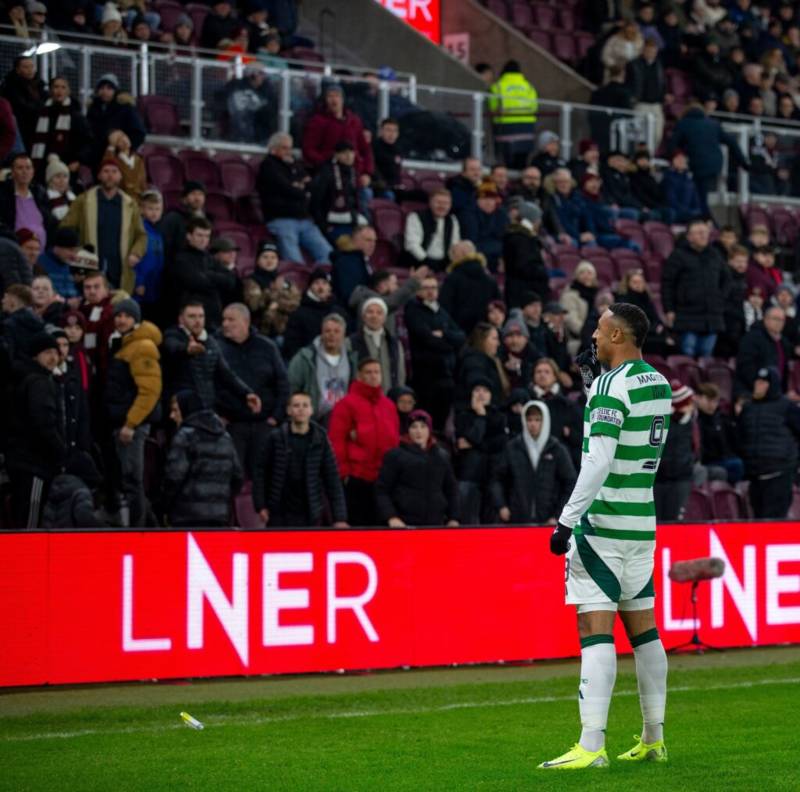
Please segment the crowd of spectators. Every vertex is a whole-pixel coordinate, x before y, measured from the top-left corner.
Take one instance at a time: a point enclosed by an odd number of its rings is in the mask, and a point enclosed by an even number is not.
[[[631,302],[645,310],[651,325],[644,352],[660,365],[679,352],[687,362],[737,358],[732,387],[723,394],[704,378],[698,362],[673,384],[673,421],[658,483],[659,518],[680,518],[693,485],[747,479],[755,516],[783,516],[789,508],[797,463],[800,399],[793,378],[800,342],[793,278],[777,264],[769,229],[755,225],[744,239],[732,228],[713,229],[691,145],[676,146],[667,173],[655,179],[650,152],[638,149],[631,157],[586,139],[573,160],[564,161],[556,134],[535,131],[535,111],[527,142],[511,130],[497,151],[528,163],[515,179],[501,158],[490,167],[468,156],[457,174],[428,190],[408,188],[400,153],[401,127],[389,116],[372,135],[335,82],[326,82],[300,141],[285,133],[271,134],[255,182],[263,216],[254,268],[239,267],[237,246],[208,209],[203,181],[187,178],[179,205],[166,211],[163,196],[148,183],[139,152],[147,133],[114,74],[102,75],[86,117],[69,97],[68,83],[57,75],[46,89],[38,80],[35,61],[21,55],[2,87],[21,139],[4,154],[8,177],[0,183],[0,281],[3,290],[0,359],[4,525],[225,526],[239,519],[243,498],[262,525],[273,527],[554,522],[575,481],[582,445],[584,393],[574,355],[589,345],[598,319],[613,301]],[[621,222],[649,220],[671,227],[678,240],[666,259],[645,260],[641,242],[623,232]],[[596,254],[624,253],[640,264],[611,279],[590,260]],[[388,240],[380,215],[390,207],[405,220]],[[378,260],[377,244],[397,248],[397,258]],[[517,65],[511,63],[507,85],[522,86]],[[563,251],[578,260],[567,270],[558,269]],[[528,93],[515,112],[535,101]]]

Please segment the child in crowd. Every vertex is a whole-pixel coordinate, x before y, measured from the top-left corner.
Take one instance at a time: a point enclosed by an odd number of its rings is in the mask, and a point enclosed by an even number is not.
[[[45,174],[45,179],[47,186],[47,196],[49,209],[55,221],[60,222],[66,216],[70,205],[76,197],[70,186],[70,173],[66,164],[60,160],[57,154],[49,154]]]
[[[164,239],[159,229],[159,225],[163,212],[163,200],[161,195],[156,189],[143,192],[139,200],[140,210],[148,240],[146,252],[135,268],[135,284],[133,297],[142,306],[144,318],[159,323],[159,304],[161,292],[161,283],[164,266]]]

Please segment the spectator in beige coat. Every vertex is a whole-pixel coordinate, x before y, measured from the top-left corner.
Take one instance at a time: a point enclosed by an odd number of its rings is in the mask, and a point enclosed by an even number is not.
[[[598,291],[597,273],[594,265],[587,261],[581,261],[576,268],[573,283],[563,291],[560,300],[561,304],[566,311],[565,322],[567,333],[567,348],[570,355],[574,357],[579,351],[582,330],[591,309]]]

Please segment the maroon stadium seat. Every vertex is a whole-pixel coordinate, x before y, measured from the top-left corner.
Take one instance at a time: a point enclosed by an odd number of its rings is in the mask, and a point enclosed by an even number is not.
[[[746,515],[742,513],[741,504],[741,499],[733,487],[725,482],[711,482],[717,485],[725,485],[721,487],[717,486],[710,492],[715,519],[722,520],[736,520],[744,518]]]
[[[666,361],[661,355],[653,354],[644,354],[644,360],[670,381],[676,378],[676,374]]]
[[[525,0],[512,0],[510,8],[510,20],[512,25],[520,29],[525,29],[534,25],[532,9]]]
[[[749,492],[750,482],[747,480],[741,480],[735,485],[735,489],[740,500],[740,511],[745,518],[751,519],[754,517],[749,497]]]
[[[395,266],[398,256],[396,248],[390,241],[383,239],[377,240],[374,252],[370,259],[370,263],[376,270],[387,269]]]
[[[750,232],[755,225],[765,225],[768,229],[771,227],[769,214],[766,208],[749,205],[741,205],[740,212],[747,230]]]
[[[596,269],[598,281],[602,286],[610,287],[617,279],[617,271],[613,261],[605,256],[593,255],[588,258]]]
[[[161,191],[172,189],[181,189],[185,179],[184,167],[181,161],[175,155],[168,153],[158,153],[149,155],[145,161],[148,178],[150,182]]]
[[[635,220],[625,219],[619,219],[614,224],[616,231],[625,238],[633,241],[638,244],[642,252],[647,252],[647,239],[645,231],[642,225]]]
[[[154,9],[160,15],[160,22],[159,26],[161,30],[172,32],[176,25],[179,17],[185,13],[184,7],[179,3],[172,0],[161,0]]]
[[[574,63],[578,58],[574,35],[570,32],[559,31],[561,32],[554,32],[552,38],[552,44],[553,54],[558,58],[568,63]]]
[[[246,226],[264,226],[264,221],[261,207],[260,198],[256,195],[246,195],[240,197],[236,202],[236,217],[239,222]]]
[[[265,525],[255,510],[253,505],[252,494],[248,492],[237,495],[234,500],[234,508],[236,525],[240,528],[258,530],[263,529]]]
[[[549,52],[551,48],[551,40],[550,33],[546,31],[533,28],[529,28],[527,31],[527,36],[532,43]]]
[[[691,80],[686,73],[679,69],[671,68],[666,69],[667,91],[679,99],[687,99],[692,95],[693,91]]]
[[[577,31],[574,35],[575,44],[578,58],[581,59],[585,58],[590,48],[594,45],[595,39],[594,34],[583,31]]]
[[[163,189],[162,192],[165,213],[171,209],[177,208],[181,205],[182,195],[182,189]]]
[[[253,194],[255,189],[255,174],[248,164],[242,161],[231,161],[224,162],[219,166],[222,188],[234,198],[236,199],[243,196]]]
[[[399,244],[402,240],[404,227],[403,214],[399,206],[387,201],[385,205],[376,206],[372,209],[373,221],[375,227],[379,238],[384,239]]]
[[[154,134],[176,136],[181,134],[180,120],[176,103],[171,98],[160,96],[140,96],[137,101],[138,107],[148,131]]]
[[[213,217],[215,222],[219,221],[234,220],[234,203],[231,197],[225,193],[214,190],[208,190],[206,197],[206,211]]]
[[[776,207],[771,210],[770,214],[776,243],[781,246],[794,247],[798,237],[798,224],[794,214],[789,210],[782,207]]]
[[[688,522],[704,522],[714,519],[714,513],[713,502],[710,494],[700,489],[692,488],[691,492],[684,511],[683,519]]]
[[[505,0],[488,0],[487,7],[489,11],[505,21],[508,19],[508,9]]]
[[[559,27],[566,31],[574,31],[576,26],[575,10],[572,8],[563,6],[558,9]],[[579,57],[583,57],[583,53],[579,53]]]
[[[657,255],[662,259],[668,258],[675,246],[675,240],[673,235],[668,226],[662,223],[648,222],[643,225],[651,251]]]
[[[210,10],[208,6],[201,3],[188,3],[185,8],[185,12],[191,17],[194,24],[195,38],[198,39],[203,26],[204,21]]]
[[[556,27],[556,9],[550,5],[542,3],[533,3],[531,7],[533,18],[533,25],[538,28],[549,29]]]
[[[559,254],[556,258],[556,267],[566,273],[569,278],[573,275],[575,270],[582,259],[577,253],[571,252]]]
[[[442,177],[436,174],[426,173],[428,174],[420,174],[417,178],[417,183],[420,189],[430,194],[432,192],[445,186],[445,183]]]
[[[184,169],[188,179],[195,180],[202,182],[207,190],[217,190],[222,188],[222,184],[219,167],[215,161],[210,158],[205,151],[181,150],[178,155],[184,165]]]
[[[400,183],[404,190],[413,190],[418,189],[418,187],[415,176],[413,174],[405,172],[401,172]]]

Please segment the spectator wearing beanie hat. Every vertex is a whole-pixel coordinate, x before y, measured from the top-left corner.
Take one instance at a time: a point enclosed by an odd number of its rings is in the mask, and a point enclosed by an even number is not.
[[[200,217],[210,221],[214,219],[205,212],[206,194],[206,187],[201,181],[187,180],[183,185],[181,201],[180,205],[166,213],[161,221],[160,228],[161,233],[164,238],[164,246],[165,264],[169,267],[174,261],[177,254],[186,245],[187,222],[194,217]]]
[[[522,202],[517,205],[518,220],[507,228],[503,242],[503,257],[506,275],[505,286],[505,300],[509,309],[520,307],[522,293],[533,291],[544,296],[549,295],[550,289],[548,276],[542,253],[542,245],[538,235],[542,217],[542,210],[534,203]]]
[[[110,133],[114,130],[121,130],[130,138],[132,150],[138,150],[144,141],[146,134],[145,126],[134,105],[133,101],[129,95],[121,93],[119,80],[114,73],[105,73],[98,79],[95,89],[95,97],[87,112],[87,119],[89,123],[93,140],[97,143],[95,147],[96,155],[95,164],[103,158]]]
[[[70,206],[76,197],[75,193],[71,190],[69,181],[70,173],[68,168],[54,153],[48,156],[48,161],[45,173],[45,182],[47,186],[47,193],[48,205],[52,216],[57,222],[61,222],[67,214]]]
[[[672,413],[666,442],[664,446],[654,488],[656,516],[659,521],[669,521],[681,519],[692,488],[693,477],[698,485],[704,483],[706,477],[702,473],[702,468],[695,469],[695,463],[699,455],[699,431],[696,427],[697,420],[693,389],[676,379],[671,382],[672,396]]]
[[[406,381],[405,358],[402,346],[398,340],[391,335],[386,327],[388,309],[384,300],[379,297],[371,297],[363,302],[360,309],[361,326],[357,332],[350,336],[350,346],[357,355],[359,360],[365,358],[374,358],[380,362],[384,393],[395,387],[404,386]]]
[[[103,8],[100,26],[103,38],[117,45],[124,45],[128,40],[127,34],[124,29],[122,23],[122,17],[115,3],[107,1]]]
[[[542,352],[531,343],[529,332],[524,320],[520,317],[509,319],[503,326],[501,335],[502,342],[497,354],[506,372],[511,389],[520,388],[526,388],[530,385],[535,365],[542,356]]]
[[[544,178],[557,169],[566,167],[566,162],[561,155],[560,148],[560,137],[555,133],[551,131],[544,131],[539,134],[537,142],[537,149],[538,153],[529,161],[529,164],[539,169]]]
[[[49,276],[56,292],[65,299],[70,300],[75,299],[74,307],[79,303],[80,293],[70,268],[75,263],[80,246],[80,241],[76,231],[71,228],[58,228],[51,237],[52,246],[40,256],[37,263]]]
[[[311,343],[320,334],[323,318],[332,313],[338,313],[347,321],[347,310],[336,303],[332,290],[331,277],[325,269],[317,268],[310,273],[307,289],[298,308],[289,317],[284,337],[283,356],[288,362],[301,349]]]
[[[128,297],[115,304],[113,310],[115,331],[110,340],[110,360],[105,389],[104,399],[110,426],[113,430],[115,450],[120,467],[120,481],[115,483],[125,496],[129,512],[128,527],[143,527],[147,524],[149,507],[144,490],[144,444],[149,432],[151,421],[159,419],[162,377],[158,347],[162,340],[161,331],[149,321],[142,322],[140,305]]]
[[[433,435],[432,420],[429,414],[422,410],[414,410],[409,416],[408,432],[402,436],[400,445],[385,454],[376,486],[376,496],[379,521],[393,528],[403,528],[409,526],[458,526],[458,487],[453,471],[449,456],[437,443]]]
[[[105,273],[112,288],[121,288],[129,294],[133,293],[135,282],[134,268],[147,250],[147,237],[138,207],[135,201],[120,189],[122,174],[118,161],[107,154],[100,164],[97,176],[98,184],[79,195],[71,205],[68,213],[61,223],[62,227],[76,229],[82,246],[92,245],[99,257],[101,270]]]
[[[11,487],[12,521],[13,527],[34,529],[39,527],[41,509],[53,478],[60,472],[66,460],[66,444],[60,416],[59,391],[53,375],[59,361],[58,343],[51,334],[41,331],[31,337],[28,347],[29,356],[18,358],[14,365],[15,384],[12,394],[12,413],[14,420],[8,422],[7,432],[8,448],[14,450],[6,458]]]

